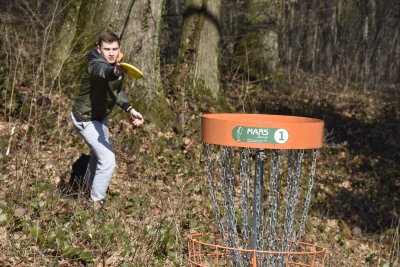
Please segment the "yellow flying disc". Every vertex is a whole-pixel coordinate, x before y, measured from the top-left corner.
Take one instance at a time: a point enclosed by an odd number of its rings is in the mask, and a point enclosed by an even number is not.
[[[131,77],[134,78],[139,79],[143,78],[144,75],[143,74],[140,70],[135,67],[134,66],[124,62],[119,62],[120,66],[126,70],[126,74]]]

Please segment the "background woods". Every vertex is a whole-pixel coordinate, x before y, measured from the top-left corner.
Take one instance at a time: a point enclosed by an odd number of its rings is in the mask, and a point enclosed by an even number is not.
[[[253,80],[262,80],[280,70],[286,70],[290,83],[299,70],[314,74],[323,74],[334,78],[346,84],[351,82],[357,83],[366,90],[382,90],[382,83],[385,88],[399,82],[399,53],[398,30],[400,6],[397,2],[387,1],[298,1],[277,1],[271,0],[210,2],[199,0],[195,1],[160,1],[156,2],[124,1],[117,5],[112,1],[75,1],[67,6],[68,10],[63,22],[53,54],[56,73],[65,60],[82,66],[82,59],[98,33],[105,28],[110,28],[122,35],[126,54],[125,59],[141,66],[147,74],[149,84],[144,86],[148,100],[157,98],[159,103],[164,106],[159,64],[166,63],[175,64],[174,76],[168,77],[177,88],[181,88],[180,81],[191,80],[183,86],[190,88],[189,92],[196,92],[205,87],[215,99],[219,91],[221,65],[227,65],[226,71],[236,72],[239,70]],[[71,70],[72,78],[79,81],[80,67]],[[221,18],[221,6],[224,14]]]
[[[319,151],[318,172],[305,240],[329,248],[328,266],[397,266],[399,262],[400,160],[400,100],[399,96],[400,66],[400,1],[354,0],[128,0],[73,0],[15,0],[0,3],[0,266],[186,266],[186,237],[189,232],[211,232],[215,230],[214,216],[204,172],[202,150],[199,133],[199,114],[213,112],[238,112],[301,115],[324,119],[326,128],[325,147]],[[145,79],[139,80],[124,78],[125,85],[134,105],[145,117],[145,127],[133,129],[124,113],[116,109],[110,119],[113,142],[118,152],[118,169],[110,188],[110,205],[104,221],[100,225],[85,207],[79,194],[71,196],[69,189],[72,164],[77,169],[88,151],[72,128],[69,117],[73,95],[77,92],[87,51],[95,45],[96,36],[105,29],[110,29],[121,35],[124,60],[144,71]]]

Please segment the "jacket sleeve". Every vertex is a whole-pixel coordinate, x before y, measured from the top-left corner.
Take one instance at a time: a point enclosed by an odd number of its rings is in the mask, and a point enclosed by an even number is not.
[[[118,105],[127,112],[130,110],[127,110],[131,107],[131,103],[129,102],[128,98],[123,90],[118,90],[117,93],[117,102],[116,100],[117,105]]]
[[[101,61],[91,61],[89,65],[89,73],[92,77],[96,78],[103,79],[110,81],[116,80],[120,77],[114,74],[114,67]]]

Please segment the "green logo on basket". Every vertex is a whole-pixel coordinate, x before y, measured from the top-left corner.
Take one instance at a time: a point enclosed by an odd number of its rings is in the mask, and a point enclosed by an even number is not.
[[[287,130],[282,128],[263,128],[255,127],[239,126],[235,126],[232,131],[232,136],[235,141],[240,142],[258,143],[277,144],[283,144],[287,142],[289,138],[289,134]]]

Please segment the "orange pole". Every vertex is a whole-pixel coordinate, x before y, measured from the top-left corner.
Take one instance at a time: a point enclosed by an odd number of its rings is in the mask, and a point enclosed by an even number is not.
[[[191,241],[192,240],[188,239],[188,255],[190,263],[191,261],[191,251],[192,253],[191,248],[191,244],[190,246]],[[192,262],[191,265],[192,266],[193,266]]]
[[[252,265],[252,267],[257,267],[257,261],[255,252],[255,250],[251,261]]]
[[[216,253],[217,251],[216,255],[217,253],[216,257],[217,259],[216,258],[216,262],[217,266],[216,264],[217,267],[219,266],[219,248],[217,244],[216,249]]]

